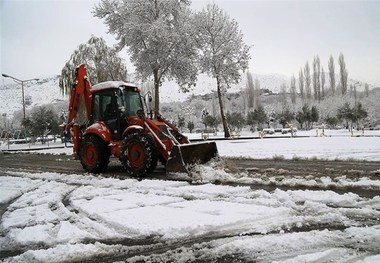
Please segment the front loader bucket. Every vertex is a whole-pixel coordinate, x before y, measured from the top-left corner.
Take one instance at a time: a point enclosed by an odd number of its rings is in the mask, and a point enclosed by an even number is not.
[[[193,143],[177,145],[174,145],[172,149],[168,160],[166,164],[166,172],[188,172],[192,165],[197,164],[202,164],[206,163],[218,155],[217,147],[215,142],[203,142],[201,143]]]

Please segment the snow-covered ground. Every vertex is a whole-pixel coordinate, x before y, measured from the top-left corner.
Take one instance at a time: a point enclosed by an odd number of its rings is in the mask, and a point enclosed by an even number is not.
[[[143,180],[129,179],[122,180],[86,174],[30,173],[26,171],[7,170],[0,172],[0,213],[1,217],[0,232],[0,259],[4,262],[67,262],[89,260],[113,259],[106,262],[186,262],[199,261],[208,262],[222,259],[226,262],[246,261],[283,262],[380,262],[380,196],[364,197],[348,192],[341,194],[332,191],[292,190],[255,190],[248,187],[210,184],[214,178],[223,181],[247,182],[256,178],[250,178],[245,174],[231,175],[214,163],[207,166],[199,166],[197,170],[203,184],[192,184],[182,181]],[[332,137],[286,138],[217,141],[220,156],[234,157],[269,158],[281,156],[289,158],[352,159],[380,161],[380,137],[352,137],[346,133],[340,134],[329,131]],[[380,181],[364,177],[357,182],[380,192]],[[353,183],[350,179],[342,177],[335,183],[327,176],[315,183],[349,185]],[[62,154],[71,154],[71,148],[60,148],[35,152]],[[301,183],[302,178],[295,178],[291,183]]]

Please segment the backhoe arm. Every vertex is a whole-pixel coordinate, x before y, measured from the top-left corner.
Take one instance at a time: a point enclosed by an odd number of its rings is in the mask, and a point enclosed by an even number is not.
[[[76,79],[71,92],[69,107],[69,113],[66,128],[66,132],[69,133],[71,128],[73,125],[77,116],[81,104],[84,98],[86,110],[87,119],[91,118],[90,117],[91,111],[91,95],[90,88],[91,90],[91,85],[87,78],[87,70],[84,64],[80,64],[76,69]]]
[[[84,100],[87,119],[90,119],[91,115],[91,85],[87,78],[87,71],[85,65],[81,63],[76,69],[76,79],[71,92],[69,107],[69,114],[65,128],[66,134],[71,134],[72,139],[73,143],[73,151],[75,158],[78,158],[78,152],[81,138],[80,137],[80,129],[79,125],[76,121],[77,116],[83,102]]]

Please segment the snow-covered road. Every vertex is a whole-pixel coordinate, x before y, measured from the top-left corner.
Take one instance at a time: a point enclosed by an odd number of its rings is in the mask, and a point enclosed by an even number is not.
[[[340,137],[217,141],[220,155],[232,157],[269,158],[299,163],[297,169],[271,168],[262,169],[255,167],[234,173],[228,163],[218,162],[196,167],[193,171],[192,183],[181,175],[173,175],[170,180],[152,179],[139,180],[131,178],[123,179],[82,174],[79,167],[70,175],[65,167],[65,174],[54,173],[48,168],[71,164],[70,157],[58,156],[51,158],[44,173],[17,167],[17,161],[12,167],[2,164],[0,174],[0,262],[257,262],[380,262],[380,194],[380,165],[376,166],[380,159],[380,137]],[[340,160],[355,159],[367,161],[373,161],[367,170],[351,169],[354,163],[343,169],[342,160],[332,167],[317,163],[317,159]],[[71,149],[55,149],[38,152],[59,154],[70,153]],[[249,185],[273,186],[271,190],[258,189]],[[306,170],[300,168],[304,162],[316,167]],[[361,190],[370,191],[370,194],[359,195]],[[5,154],[0,161],[9,160]],[[33,161],[39,156],[31,154]],[[29,155],[23,155],[22,161]]]
[[[243,187],[226,186],[210,184],[191,185],[186,182],[153,180],[117,179],[97,177],[90,175],[65,175],[53,173],[34,173],[8,171],[0,177],[0,201],[2,205],[1,234],[0,240],[1,258],[4,262],[73,262],[82,261],[111,262],[121,260],[132,262],[142,261],[161,262],[215,261],[220,260],[231,262],[259,260],[285,262],[345,262],[349,261],[380,262],[380,197],[364,198],[352,193],[340,194],[330,191],[295,190],[291,191],[276,190],[271,192]]]

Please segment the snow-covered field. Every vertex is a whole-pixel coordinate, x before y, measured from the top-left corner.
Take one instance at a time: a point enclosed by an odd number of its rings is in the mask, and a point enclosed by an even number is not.
[[[380,161],[380,131],[364,131],[364,137],[362,131],[356,131],[352,134],[346,130],[325,130],[325,137],[321,137],[321,130],[315,130],[308,131],[299,131],[295,137],[291,139],[290,134],[283,134],[268,135],[263,139],[243,139],[246,137],[250,137],[254,136],[258,138],[258,133],[243,132],[239,139],[231,140],[216,140],[220,156],[231,157],[237,157],[257,159],[276,158],[292,159],[301,158],[331,160],[357,160]],[[56,143],[52,142],[48,144],[43,145],[39,143],[35,144],[8,144],[5,142],[0,145],[0,150],[30,150],[36,148],[46,147],[52,149],[33,151],[38,153],[67,154],[72,154],[72,148],[55,148],[64,146],[61,142]],[[184,134],[191,139],[202,139],[201,134]],[[217,139],[223,137],[223,133],[219,133],[215,136],[209,133],[210,139]],[[270,138],[275,136],[277,138]]]
[[[0,232],[0,259],[4,262],[76,262],[80,261],[113,262],[214,262],[221,259],[225,262],[255,261],[272,262],[380,262],[380,196],[364,197],[348,192],[341,194],[328,190],[254,190],[247,186],[211,185],[212,178],[238,182],[256,179],[243,174],[231,175],[214,163],[209,166],[198,166],[198,175],[202,179],[193,184],[182,181],[145,180],[129,179],[122,180],[86,174],[31,173],[27,171],[8,170],[0,172],[0,213],[1,217]],[[354,159],[380,162],[380,137],[352,137],[347,134],[331,133],[332,137],[289,138],[217,141],[220,156],[233,157],[270,158],[281,156],[285,158]],[[380,180],[370,179],[365,176],[357,181],[380,193]],[[71,148],[43,150],[44,153],[71,154]],[[342,176],[337,183],[351,186],[352,180]],[[315,183],[333,184],[332,179],[327,176]]]

